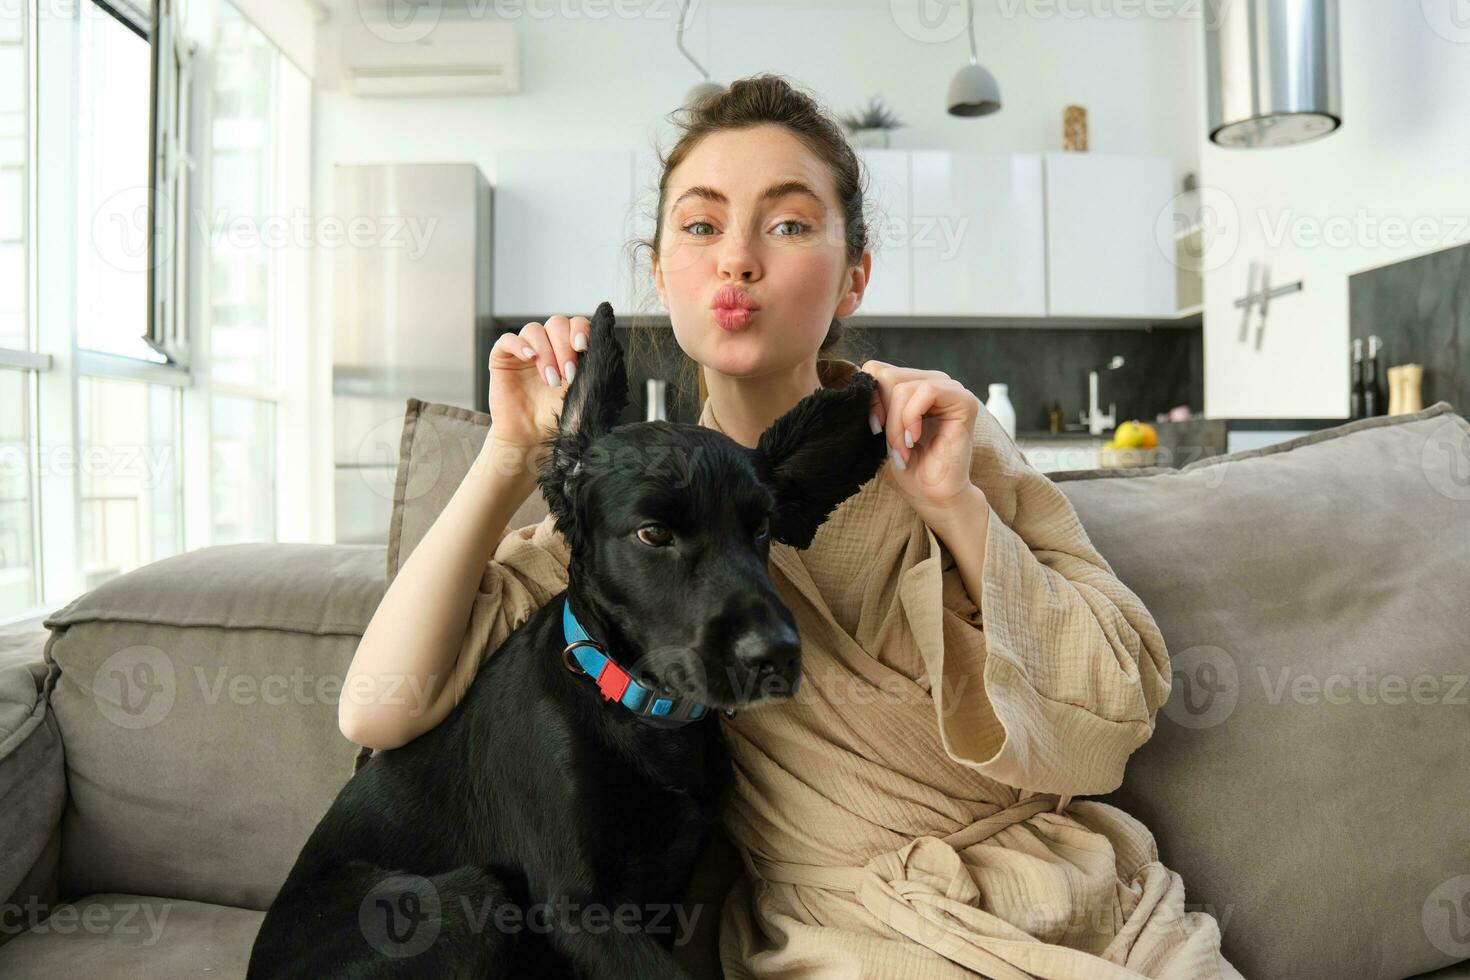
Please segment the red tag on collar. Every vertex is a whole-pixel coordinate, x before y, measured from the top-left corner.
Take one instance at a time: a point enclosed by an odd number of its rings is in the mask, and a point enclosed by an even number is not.
[[[605,663],[597,679],[598,686],[606,699],[613,700],[620,702],[630,682],[630,676],[609,659]]]

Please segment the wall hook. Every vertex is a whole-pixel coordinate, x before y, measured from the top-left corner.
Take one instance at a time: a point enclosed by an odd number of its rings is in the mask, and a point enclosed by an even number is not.
[[[1238,341],[1242,343],[1247,341],[1252,308],[1259,305],[1259,316],[1256,329],[1254,348],[1260,351],[1271,298],[1301,291],[1304,287],[1303,281],[1299,280],[1274,288],[1270,287],[1270,269],[1269,264],[1252,260],[1249,267],[1246,295],[1235,300],[1233,304],[1234,308],[1243,310]]]

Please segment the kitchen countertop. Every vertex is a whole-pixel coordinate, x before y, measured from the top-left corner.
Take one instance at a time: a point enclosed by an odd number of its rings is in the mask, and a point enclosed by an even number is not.
[[[1016,441],[1093,441],[1104,442],[1111,438],[1110,435],[1093,435],[1085,429],[1077,430],[1064,430],[1060,432],[1052,432],[1048,430],[1017,430]]]

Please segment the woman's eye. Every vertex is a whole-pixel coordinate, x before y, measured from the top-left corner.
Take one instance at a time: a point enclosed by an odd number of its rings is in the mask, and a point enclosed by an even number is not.
[[[788,225],[794,225],[803,230],[799,232],[794,232],[790,235],[780,235],[777,237],[791,237],[796,234],[802,234],[808,227],[806,223],[795,219],[788,219],[779,223],[777,227]]]
[[[712,229],[713,225],[709,222],[705,221],[694,221],[682,227],[684,231],[688,232],[693,228],[697,226],[705,226]],[[696,237],[707,237],[704,235],[696,234]]]
[[[672,540],[672,534],[664,527],[660,525],[648,525],[638,530],[637,535],[640,541],[651,546],[660,547],[667,545]]]

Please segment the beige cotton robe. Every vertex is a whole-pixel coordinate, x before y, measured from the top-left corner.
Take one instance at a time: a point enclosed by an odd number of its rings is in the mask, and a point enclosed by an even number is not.
[[[834,511],[805,552],[773,542],[769,567],[776,589],[797,619],[803,648],[803,679],[794,699],[719,717],[729,741],[737,781],[723,821],[748,870],[724,903],[721,924],[721,956],[727,978],[1073,978],[1198,980],[1241,976],[1222,956],[1216,920],[1186,907],[1183,880],[1159,862],[1154,837],[1140,822],[1115,807],[1071,796],[1109,792],[1120,784],[1126,758],[1148,738],[1172,677],[1165,644],[1149,612],[1093,548],[1070,503],[1051,481],[1030,466],[997,421],[981,407],[970,474],[991,506],[980,604],[973,603],[948,550],[888,480],[889,465]],[[485,653],[566,585],[567,547],[548,519],[505,536],[484,574],[453,683],[462,694]],[[857,367],[850,361],[823,358],[817,366],[824,387],[841,387]],[[698,423],[722,431],[707,401]]]

